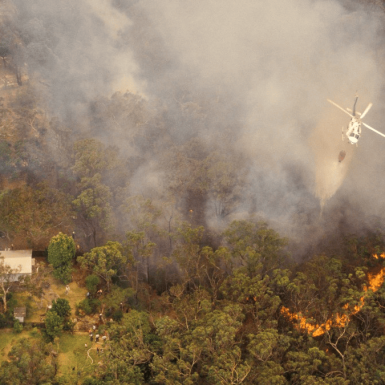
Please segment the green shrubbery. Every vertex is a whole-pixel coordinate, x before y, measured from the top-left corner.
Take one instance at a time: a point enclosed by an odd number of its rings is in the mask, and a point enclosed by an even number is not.
[[[88,275],[85,280],[86,286],[90,294],[93,295],[96,293],[98,284],[100,283],[100,280],[98,276],[94,275]]]
[[[69,317],[71,313],[71,308],[67,299],[58,298],[55,302],[55,300],[52,301],[52,307],[51,311],[52,311],[56,312],[59,316],[63,318],[63,319]]]
[[[47,312],[45,322],[46,330],[45,328],[45,333],[48,338],[48,340],[52,341],[60,334],[62,330],[72,331],[74,324],[69,318],[71,314],[71,310],[68,300],[64,299],[59,298],[59,299],[52,301],[52,308]]]
[[[21,333],[23,330],[23,326],[20,322],[20,321],[16,319],[14,322],[13,327],[14,334],[15,333]]]
[[[76,246],[73,238],[63,233],[59,233],[59,234],[53,237],[52,238],[48,247],[48,260],[52,265],[54,269],[53,273],[56,278],[61,280],[65,284],[71,282],[72,261],[75,256],[76,250]]]
[[[45,322],[46,330],[45,328],[45,333],[48,338],[48,340],[53,341],[55,337],[57,337],[61,332],[63,328],[63,320],[56,312],[52,311],[48,311],[46,315]]]
[[[100,300],[96,299],[85,299],[81,301],[76,305],[76,315],[80,315],[81,311],[88,315],[92,314],[97,312],[101,304]]]

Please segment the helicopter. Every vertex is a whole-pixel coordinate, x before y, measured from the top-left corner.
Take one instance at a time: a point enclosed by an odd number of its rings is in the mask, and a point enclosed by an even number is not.
[[[360,120],[368,113],[368,112],[372,106],[372,103],[369,104],[362,114],[356,110],[356,104],[358,99],[358,95],[356,94],[354,103],[353,110],[347,108],[346,110],[331,100],[328,99],[326,100],[344,112],[352,118],[348,125],[344,134],[344,128],[342,128],[342,141],[345,135],[348,139],[349,143],[353,145],[357,143],[360,137],[361,133],[361,125],[363,125],[369,129],[384,137],[385,137],[385,134],[382,133],[376,130]]]

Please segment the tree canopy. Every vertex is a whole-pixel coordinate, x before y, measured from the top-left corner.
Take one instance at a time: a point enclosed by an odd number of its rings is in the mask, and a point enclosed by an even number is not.
[[[109,288],[111,283],[112,277],[116,276],[120,268],[126,261],[126,257],[122,253],[123,249],[120,243],[110,241],[104,246],[93,248],[90,252],[85,254],[77,259],[82,268],[86,269],[102,279],[107,286],[107,291]]]
[[[75,257],[76,250],[76,246],[74,241],[72,237],[62,233],[60,233],[51,238],[48,248],[48,260],[52,265],[54,269],[54,273],[55,277],[61,280],[65,283],[69,283],[71,280],[71,271],[72,261]]]

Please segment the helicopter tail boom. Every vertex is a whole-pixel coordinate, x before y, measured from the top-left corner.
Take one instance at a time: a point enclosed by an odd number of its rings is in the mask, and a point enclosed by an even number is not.
[[[352,115],[355,116],[356,114],[356,105],[358,98],[357,93],[355,99],[355,101],[354,102]]]

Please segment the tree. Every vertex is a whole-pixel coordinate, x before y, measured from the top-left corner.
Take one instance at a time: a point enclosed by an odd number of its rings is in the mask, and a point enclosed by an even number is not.
[[[52,308],[46,313],[52,312],[56,313],[61,319],[62,328],[67,331],[73,331],[74,324],[70,318],[71,312],[71,308],[69,304],[68,300],[59,298],[55,301],[54,299],[52,302]],[[51,325],[54,323],[51,319]],[[54,333],[52,334],[55,334],[55,330]]]
[[[109,331],[110,335],[110,348],[107,354],[107,372],[103,375],[107,378],[115,378],[120,383],[140,384],[143,383],[143,374],[139,369],[150,362],[153,355],[149,337],[151,332],[148,316],[146,313],[133,310],[129,314],[124,314],[121,324],[116,324],[112,325]]]
[[[224,237],[233,256],[234,262],[236,266],[242,265],[249,275],[254,275],[260,272],[263,275],[271,272],[282,264],[284,260],[283,248],[287,245],[288,240],[284,238],[280,238],[278,233],[271,229],[269,229],[265,223],[259,223],[257,224],[245,221],[233,221],[224,233]]]
[[[258,330],[263,325],[269,328],[276,326],[275,315],[277,310],[281,302],[279,296],[275,294],[271,287],[272,281],[268,275],[263,278],[258,275],[251,278],[240,270],[236,270],[233,274],[226,279],[221,287],[221,292],[224,298],[230,301],[230,303],[235,303],[242,308],[244,314],[252,317],[253,321],[253,329]]]
[[[179,385],[183,384],[190,385],[196,383],[199,378],[199,374],[194,372],[194,368],[200,362],[202,351],[202,347],[195,343],[197,341],[191,341],[191,336],[189,333],[187,337],[191,343],[187,345],[183,334],[178,322],[167,316],[164,317],[157,319],[155,323],[157,336],[160,338],[160,349],[155,353],[150,366],[154,374],[154,379],[156,383],[160,383],[168,385],[174,384]]]
[[[231,266],[230,262],[231,258],[231,255],[228,249],[224,247],[220,247],[214,251],[211,247],[205,246],[201,251],[201,255],[203,262],[204,279],[208,282],[211,291],[213,304],[217,299],[219,289],[231,270],[230,271]]]
[[[177,230],[176,242],[176,246],[173,252],[173,256],[177,262],[181,271],[182,279],[185,285],[199,286],[202,282],[202,278],[204,274],[203,264],[201,256],[201,248],[200,246],[204,232],[204,227],[201,226],[194,228],[188,223],[184,222]]]
[[[105,281],[108,291],[110,286],[112,277],[116,276],[120,267],[126,263],[126,257],[122,253],[122,245],[117,242],[113,242],[109,241],[105,246],[97,247],[93,248],[90,252],[86,253],[82,256],[79,256],[77,260],[80,264],[82,269],[86,269],[99,277]]]
[[[110,202],[112,195],[110,188],[102,183],[100,174],[96,174],[92,177],[84,177],[79,184],[80,193],[72,203],[86,234],[86,237],[92,237],[94,246],[97,246],[98,242],[98,238],[101,233],[110,229],[111,225],[111,221],[112,211]]]
[[[250,382],[266,385],[275,384],[286,384],[287,382],[284,376],[284,369],[280,364],[288,350],[291,340],[288,336],[278,333],[277,329],[260,328],[256,334],[249,334],[248,337],[249,340],[247,349],[249,354],[248,358],[252,364],[252,370],[250,374]]]
[[[100,282],[100,280],[98,276],[92,274],[92,275],[87,276],[85,280],[86,286],[88,290],[91,294],[95,294],[97,290],[97,287]]]
[[[202,310],[191,318],[189,323],[183,324],[167,316],[157,319],[155,323],[157,335],[161,338],[161,351],[155,354],[150,366],[154,373],[156,382],[167,384],[194,384],[201,378],[205,378],[209,384],[237,384],[244,383],[251,370],[250,364],[242,359],[240,331],[244,317],[239,306],[235,305],[226,306],[221,310],[212,311],[210,307],[202,303]]]
[[[118,310],[116,309],[122,310],[122,307],[125,307],[127,303],[128,299],[132,298],[134,294],[134,290],[131,288],[123,288],[115,285],[111,287],[111,292],[107,294],[103,300],[103,305],[114,310]]]
[[[8,45],[6,41],[5,43],[4,41],[0,43],[0,57],[2,57],[3,61],[4,68],[6,68],[6,62],[5,58],[10,55],[10,50],[9,43]]]
[[[76,199],[73,201],[73,205],[78,215],[78,219],[85,232],[88,246],[91,246],[89,241],[92,237],[94,248],[99,244],[100,235],[110,229],[112,224],[111,220],[112,216],[111,202],[112,194],[110,189],[104,181],[107,172],[117,166],[117,161],[118,149],[114,147],[105,147],[103,143],[95,139],[85,139],[76,142],[74,145],[74,156],[75,162],[72,168],[76,176],[80,177],[80,181],[77,186],[78,192]]]
[[[49,384],[54,380],[58,365],[57,359],[53,353],[51,344],[47,345],[42,341],[33,341],[23,338],[13,346],[11,350],[8,354],[8,360],[2,362],[0,369],[0,381],[1,385],[21,385],[28,384],[32,385]]]
[[[52,308],[49,310],[55,312],[64,319],[70,316],[71,314],[71,308],[68,300],[60,298],[56,299],[58,300],[53,300],[52,303]]]
[[[111,147],[106,148],[102,142],[92,138],[90,139],[86,139],[75,142],[74,147],[74,155],[75,163],[72,168],[75,174],[82,178],[91,178],[97,174],[100,174],[116,166],[117,152],[118,152],[117,148]]]
[[[4,60],[6,56],[11,58],[12,62],[9,67],[14,70],[16,77],[17,82],[20,87],[22,85],[20,68],[24,65],[25,61],[24,52],[24,47],[21,43],[20,34],[20,30],[16,26],[16,24],[12,21],[13,17],[2,17],[0,29],[1,41],[1,55],[3,58],[4,64],[5,66],[5,60]],[[8,12],[12,13],[11,7],[9,7]]]
[[[57,337],[61,332],[63,328],[63,318],[58,315],[55,311],[48,311],[46,315],[45,321],[45,325],[46,327],[45,332],[49,339],[49,340],[53,341],[55,337]]]
[[[385,358],[383,353],[385,346],[385,336],[371,338],[368,342],[363,342],[359,345],[355,347],[351,347],[351,351],[347,354],[346,361],[346,365],[348,369],[347,377],[350,381],[351,384],[362,384],[369,385],[377,383],[384,383],[385,379]]]
[[[16,287],[19,282],[21,278],[17,277],[21,270],[21,265],[17,268],[12,268],[4,263],[4,258],[2,258],[0,253],[0,287],[2,298],[5,313],[7,310],[7,294],[15,287]]]
[[[242,163],[246,161],[237,155],[230,156],[226,153],[213,152],[206,158],[203,164],[203,169],[207,177],[207,187],[206,187],[212,208],[212,210],[219,219],[225,217],[234,211],[241,201],[242,191],[244,188],[246,177],[246,169]]]
[[[16,319],[14,323],[13,328],[14,333],[18,333],[17,334],[22,332],[23,328],[23,326],[20,322],[20,321]]]
[[[0,226],[1,230],[7,233],[8,238],[15,243],[14,238],[22,239],[24,243],[18,247],[33,247],[45,249],[51,237],[56,234],[61,230],[66,231],[72,228],[71,207],[67,194],[51,188],[47,184],[43,183],[34,188],[27,186],[10,190],[5,190],[0,193]]]
[[[53,265],[54,271],[54,276],[58,279],[62,280],[64,284],[65,283],[69,283],[71,280],[71,270],[72,260],[75,256],[76,250],[76,246],[73,238],[63,233],[59,233],[59,234],[53,237],[50,242],[48,248],[48,261]]]
[[[203,226],[194,228],[185,222],[177,229],[176,242],[176,246],[174,250],[173,255],[179,266],[183,281],[186,286],[197,287],[201,286],[210,286],[213,301],[216,300],[219,288],[229,272],[231,271],[231,254],[226,247],[220,247],[215,251],[209,246],[201,247],[204,230]]]
[[[143,264],[147,267],[142,270],[148,284],[149,278],[149,259],[152,254],[154,249],[156,245],[152,242],[147,239],[144,231],[138,232],[132,231],[126,232],[126,240],[124,243],[124,253],[127,257],[127,262],[125,266],[125,270],[126,276],[130,279],[136,293],[136,299],[138,292],[139,288],[140,268]]]

